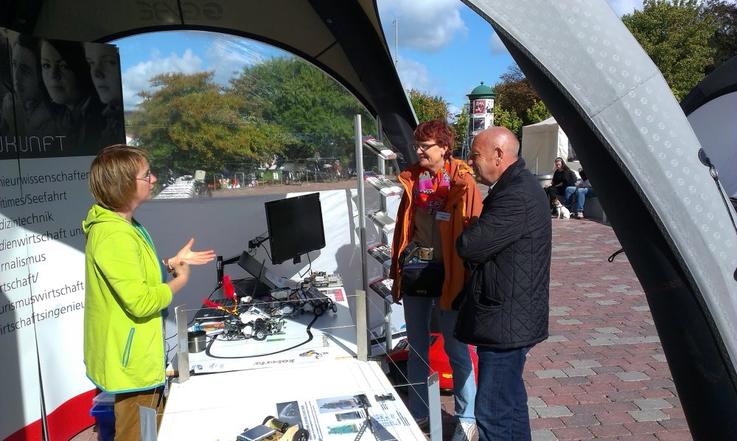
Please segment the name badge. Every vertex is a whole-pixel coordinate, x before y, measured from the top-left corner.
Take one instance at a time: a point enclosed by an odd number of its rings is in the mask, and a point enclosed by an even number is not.
[[[435,217],[436,220],[441,221],[449,221],[450,219],[450,213],[448,212],[441,211],[437,211]]]

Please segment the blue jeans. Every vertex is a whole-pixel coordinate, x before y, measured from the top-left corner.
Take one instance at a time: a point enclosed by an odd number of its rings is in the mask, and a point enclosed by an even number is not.
[[[404,296],[403,301],[408,341],[410,345],[407,371],[409,383],[414,385],[409,388],[409,410],[415,419],[428,417],[427,378],[429,374],[429,363],[428,358],[430,338],[430,320],[432,309],[438,306],[439,299],[413,296]],[[440,325],[444,340],[444,349],[449,358],[453,374],[453,385],[455,400],[455,412],[456,418],[472,422],[474,418],[474,407],[476,396],[476,386],[472,362],[469,351],[469,346],[457,340],[453,335],[457,318],[457,311],[444,311],[440,310]]]
[[[585,201],[587,196],[591,197],[595,196],[593,189],[589,187],[580,188],[572,186],[570,186],[565,189],[564,199],[565,199],[564,205],[571,207],[572,203],[572,197],[575,192],[576,196],[576,202],[575,209],[572,211],[583,213]]]
[[[476,421],[479,434],[479,441],[531,441],[531,435],[527,402],[527,395],[522,376],[529,347],[510,350],[495,350],[479,346],[477,350],[479,361],[478,367],[479,371],[478,386],[480,392],[476,397]]]

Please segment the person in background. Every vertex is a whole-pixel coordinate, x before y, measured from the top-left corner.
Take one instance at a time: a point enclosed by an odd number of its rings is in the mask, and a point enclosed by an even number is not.
[[[118,51],[114,46],[96,43],[84,43],[85,56],[89,66],[91,78],[100,101],[104,106],[101,113],[104,123],[99,143],[104,146],[125,141],[125,134],[123,124],[122,90]]]
[[[65,144],[78,151],[97,152],[103,145],[99,142],[103,124],[101,113],[102,106],[98,98],[91,80],[83,49],[80,43],[55,40],[42,40],[40,54],[41,59],[40,63],[43,82],[50,98],[53,103],[58,126],[67,138]]]
[[[39,52],[38,41],[33,37],[20,33],[12,45],[12,73],[13,83],[16,95],[16,114],[18,125],[18,133],[30,136],[54,135],[57,130],[55,126],[50,107],[50,101],[43,84],[39,62]]]
[[[524,160],[519,157],[519,142],[511,131],[502,127],[493,127],[478,134],[474,139],[469,160],[481,182],[491,186],[477,222],[472,224],[461,234],[456,243],[458,253],[473,270],[463,294],[455,304],[459,309],[455,335],[461,341],[478,346],[478,389],[475,406],[479,441],[516,440],[531,440],[531,434],[523,372],[528,350],[548,337],[549,286],[552,240],[552,227],[546,195],[533,175],[526,169]]]
[[[408,379],[411,386],[409,396],[409,410],[422,427],[427,421],[428,413],[426,380],[429,374],[428,355],[430,340],[430,320],[432,311],[438,307],[445,347],[453,372],[453,383],[457,424],[452,440],[457,441],[470,440],[475,433],[474,406],[476,386],[469,346],[460,342],[452,335],[458,313],[450,308],[453,301],[463,288],[466,272],[462,261],[455,251],[454,242],[466,226],[479,215],[481,198],[471,169],[463,162],[452,157],[454,134],[445,121],[435,120],[420,124],[415,131],[417,162],[399,174],[399,181],[405,190],[398,209],[393,240],[390,276],[393,280],[392,292],[395,303],[403,299],[408,341],[410,345],[408,365]],[[425,266],[417,284],[410,283],[407,276],[410,272],[405,265],[411,261],[415,262],[415,268]],[[429,280],[434,280],[431,287],[416,288]],[[409,256],[408,250],[415,250],[415,255]]]
[[[563,205],[569,206],[570,201],[565,198],[565,190],[567,187],[574,186],[577,180],[575,173],[570,169],[561,157],[557,157],[554,161],[555,168],[550,186],[545,187],[545,189],[550,201],[557,197],[562,197],[565,199],[560,201]]]
[[[572,204],[572,197],[575,193],[575,208],[570,211],[575,212],[575,217],[579,219],[584,219],[584,209],[586,198],[596,196],[589,181],[583,169],[580,169],[579,172],[581,179],[573,186],[566,187],[565,192],[565,200]]]
[[[172,302],[172,296],[183,288],[189,280],[190,265],[201,265],[214,260],[213,250],[194,252],[192,238],[174,257],[162,261],[173,277],[167,282],[163,282],[163,274],[152,238],[144,227],[134,217],[135,210],[150,197],[156,178],[150,171],[146,151],[125,145],[112,145],[101,150],[92,162],[89,178],[89,186],[95,201],[82,225],[86,237],[85,260],[84,360],[87,376],[99,389],[115,395],[116,440],[140,440],[139,406],[155,408],[160,421],[163,405],[163,391],[166,357],[164,353],[163,324],[161,313]]]

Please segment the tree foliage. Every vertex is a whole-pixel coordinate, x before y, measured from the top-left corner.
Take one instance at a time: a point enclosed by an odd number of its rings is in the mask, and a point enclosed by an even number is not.
[[[737,56],[737,4],[723,0],[706,0],[703,10],[704,15],[711,18],[715,24],[716,30],[708,44],[715,50],[713,64],[707,68],[707,73],[734,56]]]
[[[494,125],[505,127],[517,135],[518,138],[521,137],[521,129],[524,124],[521,118],[514,111],[505,109],[495,102],[494,117]]]
[[[247,67],[235,78],[231,80],[230,91],[244,100],[242,111],[279,125],[291,135],[292,142],[284,146],[284,155],[291,158],[303,158],[312,156],[317,152],[324,157],[351,157],[354,147],[353,139],[354,133],[353,123],[355,114],[362,114],[366,133],[376,131],[371,123],[373,119],[357,99],[338,83],[315,67],[296,58],[275,58],[260,64]]]
[[[500,81],[494,87],[494,91],[496,95],[495,107],[504,111],[513,113],[516,118],[508,119],[506,121],[512,121],[512,119],[519,119],[523,125],[535,122],[528,119],[528,110],[541,100],[536,91],[517,65],[511,65],[505,73],[500,76]],[[495,109],[495,121],[499,116]],[[508,118],[505,114],[503,117]]]
[[[279,58],[246,68],[232,79],[228,88],[215,83],[211,71],[192,74],[162,74],[151,79],[151,91],[141,93],[143,102],[130,118],[136,142],[150,151],[152,170],[163,177],[170,171],[177,175],[190,174],[197,169],[218,173],[234,164],[249,162],[255,164],[272,163],[274,156],[297,159],[315,156],[349,158],[353,156],[354,114],[363,113],[365,133],[376,131],[372,118],[358,100],[335,81],[314,67],[298,59]]]
[[[643,0],[643,11],[635,11],[621,19],[661,71],[676,98],[680,100],[703,78],[706,68],[712,64],[716,50],[708,44],[716,32],[716,24],[712,16],[703,13],[700,3],[695,0]]]
[[[138,143],[150,151],[153,171],[163,176],[170,170],[177,174],[191,173],[196,169],[220,171],[225,163],[265,159],[279,151],[283,143],[288,142],[289,138],[278,126],[259,120],[250,119],[239,111],[243,105],[238,97],[225,91],[213,82],[213,73],[204,72],[189,75],[181,74],[161,74],[151,80],[153,91],[141,93],[143,100],[137,113],[133,115],[132,125]]]
[[[466,140],[466,137],[468,133],[468,127],[470,119],[468,107],[464,106],[461,110],[461,112],[456,115],[454,120],[451,125],[454,131],[455,139],[455,149],[462,149]]]
[[[412,89],[409,92],[410,101],[413,107],[419,123],[437,119],[445,121],[448,119],[448,104],[441,96],[434,96]]]
[[[552,116],[542,100],[537,101],[529,108],[525,112],[527,124],[533,124],[544,120]]]

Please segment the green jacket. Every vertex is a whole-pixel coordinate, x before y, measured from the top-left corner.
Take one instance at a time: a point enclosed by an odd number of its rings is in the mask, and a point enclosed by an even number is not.
[[[161,310],[166,308],[172,300],[172,294],[168,285],[162,282],[162,274],[156,253],[150,238],[143,228],[138,229],[121,216],[98,205],[93,205],[82,225],[87,240],[85,252],[86,282],[84,325],[84,358],[87,375],[93,383],[106,392],[117,393],[151,389],[165,383],[165,358]]]

